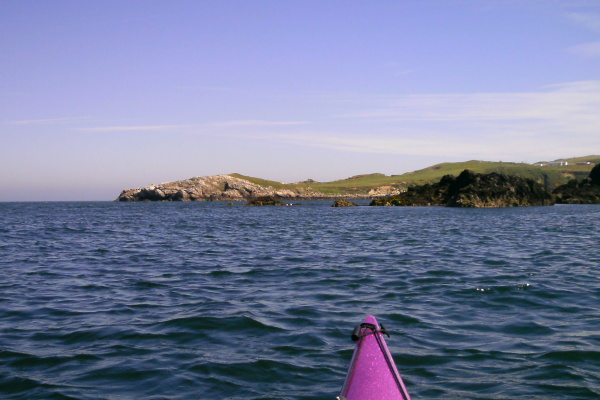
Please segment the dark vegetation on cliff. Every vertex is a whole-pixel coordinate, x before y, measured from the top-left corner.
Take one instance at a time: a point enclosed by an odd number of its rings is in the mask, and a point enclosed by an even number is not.
[[[573,179],[566,184],[560,186],[554,190],[553,195],[557,203],[562,204],[600,204],[600,163],[593,168],[588,177],[580,181]]]
[[[554,204],[552,196],[546,192],[540,184],[531,179],[497,173],[481,174],[465,169],[457,178],[452,175],[445,175],[438,183],[432,184],[418,185],[411,187],[405,192],[398,195],[380,198],[372,201],[370,205],[379,206],[418,206],[441,205],[451,207],[468,207],[472,208],[495,207],[540,206]]]

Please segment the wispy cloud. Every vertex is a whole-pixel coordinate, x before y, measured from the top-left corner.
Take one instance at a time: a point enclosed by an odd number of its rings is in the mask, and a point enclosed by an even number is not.
[[[209,127],[218,128],[242,128],[246,127],[250,128],[263,127],[273,127],[290,126],[305,125],[309,123],[306,121],[280,121],[258,120],[233,120],[231,121],[227,121],[215,122],[207,124]]]
[[[435,94],[396,96],[377,100],[378,106],[340,115],[341,118],[350,118],[371,121],[383,120],[392,121],[522,121],[547,120],[557,120],[574,115],[581,116],[582,112],[591,117],[595,117],[600,113],[594,112],[594,108],[600,107],[600,81],[590,81],[551,86],[542,91],[534,92],[452,94]]]
[[[268,139],[283,141],[291,144],[314,147],[327,148],[337,150],[364,153],[392,154],[403,155],[430,156],[446,156],[450,154],[461,154],[473,158],[494,154],[498,149],[494,144],[484,141],[473,141],[465,142],[449,137],[445,139],[436,138],[437,134],[433,132],[420,138],[374,134],[368,135],[352,135],[323,131],[314,131],[283,135],[273,136]]]
[[[280,127],[304,125],[309,123],[305,121],[280,121],[258,120],[232,120],[230,121],[211,122],[194,124],[150,125],[132,125],[104,126],[81,128],[80,131],[89,132],[132,132],[155,131],[184,131],[209,133],[218,130],[225,130],[243,128],[259,128]]]
[[[388,154],[430,156],[456,156],[475,158],[500,159],[518,161],[571,154],[586,154],[600,152],[600,137],[598,130],[600,123],[600,80],[553,85],[536,92],[408,95],[400,96],[364,96],[353,98],[354,111],[334,117],[340,123],[329,130],[280,131],[276,134],[256,136],[261,139],[280,141],[298,145],[313,146],[348,151]]]
[[[581,81],[547,86],[536,91],[493,93],[455,93],[396,95],[373,95],[340,93],[315,96],[313,100],[322,104],[307,120],[247,119],[235,119],[220,121],[193,121],[189,124],[146,124],[90,126],[77,129],[84,132],[154,132],[199,134],[217,137],[234,137],[250,141],[263,141],[363,153],[471,158],[514,161],[533,160],[569,155],[578,155],[600,152],[600,112],[600,81]],[[13,124],[65,123],[71,121],[81,121],[82,118],[56,118],[44,120],[12,121]],[[334,112],[340,109],[349,110],[342,115]]]
[[[92,117],[86,116],[82,117],[64,117],[58,118],[38,119],[20,120],[6,121],[5,124],[12,125],[21,125],[23,126],[28,125],[45,125],[64,124],[77,123]]]
[[[600,57],[600,41],[595,41],[597,42],[592,42],[580,44],[569,48],[570,52],[581,56],[593,58]]]
[[[600,33],[600,14],[594,13],[572,13],[570,16],[572,20],[576,22],[579,26],[597,33]],[[570,53],[576,54],[580,56],[592,58],[600,57],[600,41],[591,41],[572,46],[567,49]]]
[[[78,129],[81,131],[86,132],[129,132],[152,131],[164,131],[175,130],[190,127],[194,125],[140,125],[138,126],[110,126],[92,127]]]
[[[572,13],[570,16],[572,20],[573,20],[581,26],[590,30],[600,33],[600,14],[594,13]]]

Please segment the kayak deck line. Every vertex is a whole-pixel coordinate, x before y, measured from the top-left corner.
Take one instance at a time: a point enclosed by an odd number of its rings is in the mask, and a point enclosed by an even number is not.
[[[380,329],[377,329],[377,326],[371,323],[363,323],[356,326],[350,338],[354,341],[358,341],[361,337],[378,332],[385,333],[389,338],[390,336],[389,334],[383,325],[383,324],[380,325]]]
[[[338,400],[411,400],[387,346],[383,334],[390,336],[386,329],[378,324],[374,316],[367,316],[362,324],[358,325],[354,330],[351,336],[353,340],[357,342],[347,375]]]

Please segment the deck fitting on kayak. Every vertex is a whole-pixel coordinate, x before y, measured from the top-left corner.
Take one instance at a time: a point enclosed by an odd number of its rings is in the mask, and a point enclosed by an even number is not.
[[[342,389],[337,400],[410,400],[410,397],[385,341],[384,334],[389,336],[387,330],[377,322],[374,316],[368,315],[362,323],[354,328],[352,338],[355,342],[355,348]]]
[[[351,338],[353,341],[357,341],[361,338],[367,335],[379,332],[384,334],[390,337],[389,333],[387,331],[383,325],[380,325],[381,328],[378,331],[377,328],[374,324],[368,323],[362,323],[356,326],[353,331]],[[360,332],[364,327],[364,331]]]

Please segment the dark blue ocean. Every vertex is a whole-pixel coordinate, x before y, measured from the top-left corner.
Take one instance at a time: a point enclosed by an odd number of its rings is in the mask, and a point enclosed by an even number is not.
[[[353,350],[350,332],[368,314],[374,314],[391,333],[388,344],[413,399],[600,399],[600,206],[585,205],[496,209],[476,209],[371,207],[331,208],[332,201],[313,201],[290,207],[248,207],[223,203],[0,203],[0,399],[334,399],[340,392]]]

